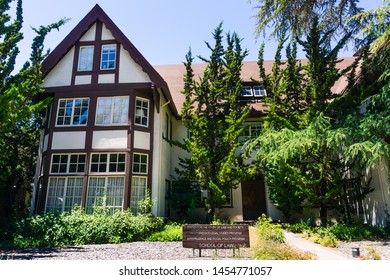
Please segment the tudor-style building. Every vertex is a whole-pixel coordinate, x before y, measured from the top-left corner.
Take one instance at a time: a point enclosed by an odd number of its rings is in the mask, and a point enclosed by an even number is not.
[[[95,206],[102,206],[112,211],[130,209],[135,214],[138,210],[138,202],[146,196],[148,191],[157,202],[151,211],[158,216],[170,216],[170,210],[166,198],[176,177],[175,168],[179,166],[179,157],[186,157],[185,151],[169,144],[168,139],[181,140],[187,137],[187,131],[178,116],[184,100],[183,87],[184,65],[165,65],[152,67],[142,55],[97,4],[49,55],[43,63],[44,97],[52,97],[52,102],[46,113],[46,123],[41,139],[32,199],[31,213],[70,211],[75,206],[82,206],[87,213],[91,213]],[[259,174],[258,178],[250,182],[242,182],[239,188],[232,190],[225,207],[221,213],[222,217],[234,221],[253,220],[265,213],[275,220],[284,218],[268,198],[268,188],[263,175]],[[387,170],[383,164],[378,169],[374,170],[372,184],[375,190],[366,201],[360,201],[356,208],[357,214],[362,216],[366,222],[383,226],[388,218],[385,214],[390,204],[390,191],[386,180]],[[264,111],[262,100],[267,90],[255,83],[258,73],[258,62],[244,62],[241,74],[244,85],[242,95],[243,100],[251,103],[252,109],[246,136],[257,133],[260,128],[257,121]],[[334,93],[342,93],[346,86],[346,78],[341,78],[332,89]],[[352,63],[355,58],[347,56],[337,65],[342,70]],[[193,64],[193,70],[196,77],[203,73],[206,64]],[[266,71],[271,71],[274,61],[265,61]]]
[[[171,99],[167,84],[97,4],[86,16],[54,50],[43,63],[43,69],[45,96],[52,96],[52,103],[46,114],[46,125],[42,138],[32,205],[35,212],[68,211],[76,205],[84,207],[88,213],[93,211],[93,205],[101,205],[111,210],[131,208],[136,213],[138,201],[144,198],[147,191],[160,184],[153,175],[159,172],[161,161],[161,137],[155,137],[161,135],[160,107],[172,114],[177,115],[173,104],[161,104]]]

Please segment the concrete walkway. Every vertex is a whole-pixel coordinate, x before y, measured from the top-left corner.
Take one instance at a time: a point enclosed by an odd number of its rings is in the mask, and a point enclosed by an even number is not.
[[[302,251],[312,253],[316,255],[318,260],[353,260],[352,255],[350,258],[331,248],[321,246],[303,238],[296,234],[290,232],[284,231],[285,237],[285,242],[290,245]]]

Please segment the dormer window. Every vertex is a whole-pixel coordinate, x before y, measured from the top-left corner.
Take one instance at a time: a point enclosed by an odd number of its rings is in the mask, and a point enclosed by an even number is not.
[[[257,86],[243,86],[242,89],[241,93],[241,97],[251,97],[260,98],[266,96],[266,91],[264,87],[259,85],[255,85]]]
[[[80,46],[79,58],[78,67],[78,71],[92,71],[93,63],[94,47],[92,46],[82,46],[81,48]]]
[[[260,86],[253,86],[253,95],[256,97],[261,97],[266,96],[266,91],[264,87]]]
[[[102,46],[101,63],[100,69],[103,70],[114,70],[116,67],[116,50],[117,46],[114,44],[110,45],[104,45]]]
[[[252,91],[252,87],[250,86],[243,86],[241,93],[241,96],[244,97],[251,97],[253,96]]]

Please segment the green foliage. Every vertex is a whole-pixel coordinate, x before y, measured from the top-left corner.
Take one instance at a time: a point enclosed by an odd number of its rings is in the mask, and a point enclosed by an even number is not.
[[[146,197],[138,202],[139,212],[141,214],[148,215],[146,214],[151,214],[152,209],[153,205],[157,202],[157,199],[152,200],[151,197],[150,192],[148,189],[147,192]]]
[[[262,216],[258,218],[258,221],[257,221],[255,226],[258,231],[263,239],[266,240],[283,243],[284,241],[284,237],[283,230],[280,224],[276,223],[272,223],[272,219],[263,214]]]
[[[166,242],[181,241],[182,239],[182,225],[180,224],[175,223],[171,223],[166,225],[165,225],[162,231],[158,232],[155,233],[148,238],[146,239],[149,241],[157,241]]]
[[[353,199],[362,199],[372,190],[362,182],[365,169],[374,167],[381,159],[389,159],[389,141],[390,137],[389,118],[389,90],[385,81],[381,82],[378,73],[389,72],[382,67],[380,61],[389,66],[388,51],[378,55],[370,55],[363,50],[360,57],[347,68],[341,70],[336,66],[340,62],[336,55],[343,48],[354,31],[349,29],[332,47],[330,43],[334,30],[328,30],[321,25],[323,19],[313,12],[310,27],[305,34],[296,40],[303,47],[308,62],[302,66],[296,62],[294,47],[288,46],[286,52],[288,60],[284,63],[280,60],[280,55],[285,39],[285,33],[280,34],[280,43],[276,52],[272,73],[266,74],[263,64],[262,49],[259,56],[260,76],[267,88],[268,115],[263,118],[264,128],[260,136],[247,145],[249,152],[256,151],[258,164],[264,170],[270,190],[271,201],[289,218],[292,213],[301,211],[304,202],[309,206],[319,208],[321,221],[326,224],[328,207],[343,207],[344,220],[350,220],[348,202],[344,188],[350,180],[362,183],[356,185],[361,195]],[[343,75],[349,78],[349,87],[341,97],[332,91],[335,84]],[[364,100],[367,111],[363,115],[359,108]],[[360,76],[356,77],[356,68],[359,62],[361,66]]]
[[[193,182],[180,180],[174,182],[171,189],[169,193],[169,198],[170,209],[174,210],[177,217],[179,221],[195,222],[196,218],[194,213],[195,207],[202,207],[201,194],[200,188]]]
[[[17,208],[21,216],[27,211],[26,198],[31,191],[30,184],[33,180],[36,158],[40,136],[39,129],[41,122],[40,113],[48,104],[48,100],[37,101],[36,96],[42,92],[41,86],[42,82],[41,64],[46,55],[43,51],[45,36],[53,29],[57,29],[67,21],[63,19],[46,27],[42,25],[39,29],[34,29],[37,34],[32,43],[32,49],[29,61],[24,64],[23,68],[19,72],[15,67],[15,61],[19,53],[18,44],[23,37],[21,31],[23,20],[22,1],[18,0],[16,4],[16,16],[11,16],[8,11],[13,0],[0,0],[0,7],[1,16],[0,23],[0,143],[0,225],[5,223],[4,217],[10,217],[12,212]]]
[[[294,249],[287,244],[284,243],[284,234],[281,225],[276,223],[272,223],[272,220],[264,215],[258,219],[255,225],[256,232],[257,234],[256,243],[254,246],[254,254],[256,259],[265,260],[305,260],[312,259],[315,257],[308,253],[303,253]]]
[[[17,247],[40,246],[52,246],[75,245],[91,244],[114,243],[128,242],[145,240],[152,234],[161,230],[163,226],[163,222],[162,218],[157,218],[150,215],[141,215],[133,216],[130,211],[117,211],[112,215],[107,211],[103,209],[95,209],[94,214],[87,214],[81,209],[76,209],[69,213],[56,214],[50,213],[41,215],[37,215],[20,220],[14,222],[12,231],[13,233],[12,246]]]
[[[314,226],[307,223],[299,223],[295,224],[288,224],[282,225],[285,229],[295,233],[302,233],[305,237],[310,238],[318,243],[322,242],[332,246],[337,246],[337,240],[351,241],[354,240],[372,240],[385,239],[390,237],[390,233],[388,229],[380,227],[371,226],[358,224],[329,224],[326,226]]]
[[[254,7],[258,9],[256,17],[257,21],[256,30],[258,35],[265,33],[269,26],[273,27],[271,34],[272,37],[279,38],[286,33],[292,38],[299,37],[307,33],[316,17],[321,16],[320,27],[324,29],[326,32],[331,31],[336,38],[338,33],[342,35],[352,29],[355,30],[360,26],[364,25],[368,22],[365,20],[361,22],[355,19],[347,21],[348,18],[359,13],[362,9],[358,7],[359,0],[336,0],[332,1],[322,0],[311,1],[291,0],[255,0],[259,4]]]
[[[215,30],[213,34],[215,45],[206,44],[211,51],[210,58],[200,58],[208,64],[199,80],[194,78],[192,67],[193,58],[190,51],[186,56],[186,74],[184,78],[184,87],[183,92],[185,99],[181,113],[183,123],[188,129],[190,137],[177,144],[188,152],[190,156],[185,159],[181,159],[181,169],[177,171],[182,180],[195,182],[201,189],[209,191],[205,205],[210,222],[215,213],[215,209],[220,207],[224,202],[224,192],[237,186],[238,180],[244,175],[243,160],[236,152],[239,146],[238,139],[241,135],[244,128],[244,123],[249,113],[249,108],[238,101],[241,95],[242,83],[240,76],[243,60],[248,52],[242,50],[240,44],[241,40],[235,33],[226,35],[227,47],[223,47],[222,23]]]

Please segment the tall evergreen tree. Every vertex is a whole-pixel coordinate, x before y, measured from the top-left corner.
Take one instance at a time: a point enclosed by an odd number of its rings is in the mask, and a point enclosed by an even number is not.
[[[62,20],[49,26],[35,29],[37,35],[33,41],[30,61],[25,63],[23,67],[18,73],[15,69],[16,58],[19,52],[18,44],[23,38],[21,31],[23,21],[22,8],[22,1],[18,0],[16,4],[16,16],[14,21],[8,11],[13,0],[0,0],[0,7],[0,109],[0,224],[5,222],[11,216],[12,212],[18,209],[23,212],[27,210],[26,194],[30,194],[35,168],[34,169],[39,140],[39,112],[47,105],[47,101],[33,102],[34,97],[42,91],[41,86],[42,82],[41,63],[45,56],[43,45],[45,37],[53,28],[58,29],[66,20]]]
[[[187,71],[184,78],[185,84],[183,91],[185,99],[181,113],[182,120],[189,132],[189,138],[185,139],[182,147],[189,152],[190,156],[182,161],[182,169],[178,172],[189,181],[195,181],[200,188],[207,191],[208,195],[205,207],[208,213],[208,220],[211,221],[214,217],[216,209],[224,204],[226,197],[226,193],[236,186],[243,175],[242,164],[242,159],[237,153],[239,146],[239,138],[242,134],[244,127],[244,123],[249,113],[249,107],[239,102],[242,86],[240,75],[243,59],[248,53],[240,47],[241,40],[235,33],[227,35],[227,48],[223,47],[222,23],[215,30],[213,34],[215,46],[206,43],[211,52],[210,58],[200,58],[208,65],[199,81],[195,80],[192,69],[193,58],[191,52],[187,53],[185,65]]]
[[[274,67],[279,67],[279,71],[274,71],[268,79],[278,82],[273,84],[271,95],[267,100],[269,104],[269,113],[266,119],[267,123],[261,136],[253,142],[251,148],[258,150],[258,157],[266,174],[267,181],[270,187],[271,199],[288,217],[293,210],[299,211],[302,207],[305,200],[310,206],[319,208],[322,222],[326,222],[328,208],[343,204],[343,190],[346,180],[345,174],[354,168],[353,162],[346,160],[344,153],[352,144],[345,140],[347,136],[347,132],[343,130],[338,130],[335,119],[335,105],[336,97],[331,90],[337,80],[351,70],[352,66],[342,70],[337,69],[337,53],[345,45],[350,34],[348,34],[332,48],[329,42],[330,32],[323,32],[319,27],[319,22],[314,20],[313,25],[305,40],[298,40],[299,45],[303,46],[307,59],[307,64],[299,67],[294,57],[290,55],[291,49],[287,48],[288,58],[286,66],[282,69],[277,59]],[[272,96],[277,94],[278,98]]]

